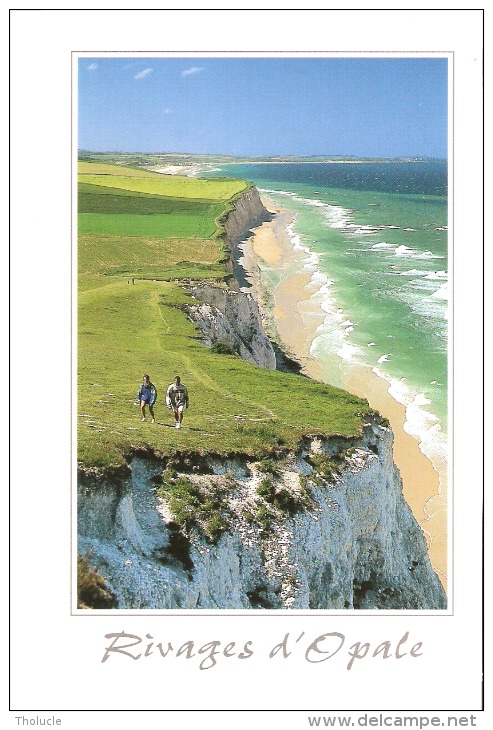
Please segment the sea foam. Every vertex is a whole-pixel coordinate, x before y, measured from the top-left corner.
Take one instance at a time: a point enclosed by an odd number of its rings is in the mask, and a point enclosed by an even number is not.
[[[437,299],[439,299],[448,301],[449,296],[448,289],[448,283],[444,283],[439,289],[434,292],[431,296]]]
[[[441,428],[438,416],[427,409],[431,402],[423,393],[418,392],[402,380],[395,379],[384,373],[379,368],[374,367],[373,372],[389,384],[388,393],[399,403],[405,407],[406,420],[404,426],[404,430],[419,441],[420,450],[430,460],[437,472],[443,474],[447,460],[448,448],[448,441],[446,433]]]
[[[414,253],[414,249],[411,248],[405,245],[399,245],[395,250],[395,255],[398,256],[408,256]]]
[[[412,269],[407,271],[401,272],[398,274],[401,276],[405,276],[420,277],[429,278],[426,271],[421,271],[416,269]]]
[[[435,271],[435,272],[427,274],[424,278],[431,280],[444,280],[448,279],[448,273],[445,271]]]
[[[382,240],[385,235],[380,231],[400,229],[398,225],[366,225],[362,222],[356,222],[357,212],[347,207],[326,203],[293,193],[272,190],[272,194],[283,195],[299,205],[311,206],[314,214],[319,211],[322,219],[329,228],[337,230],[348,242],[360,237],[354,252],[366,250],[374,256],[387,257],[395,283],[387,290],[389,295],[407,304],[411,311],[423,319],[423,324],[432,329],[446,343],[446,332],[442,321],[446,315],[447,271],[430,271],[432,261],[447,258],[437,253],[421,248],[416,228],[401,229],[408,234],[413,231],[412,246],[408,245],[410,239],[402,237],[400,245]],[[367,364],[374,342],[369,339],[364,342],[364,352],[357,347],[352,340],[355,324],[340,307],[336,285],[321,269],[322,255],[315,253],[293,230],[294,222],[289,233],[293,250],[299,252],[301,265],[312,272],[309,286],[310,300],[316,304],[325,316],[318,328],[309,351],[322,364],[331,362],[335,354],[349,367],[353,364]],[[416,390],[408,383],[388,373],[392,370],[391,352],[380,355],[373,371],[387,382],[389,395],[405,407],[406,415],[405,430],[419,441],[421,449],[438,470],[447,461],[447,436],[441,429],[439,419],[432,411],[433,406],[425,394]],[[332,368],[331,377],[338,377]],[[416,268],[418,260],[424,261]]]

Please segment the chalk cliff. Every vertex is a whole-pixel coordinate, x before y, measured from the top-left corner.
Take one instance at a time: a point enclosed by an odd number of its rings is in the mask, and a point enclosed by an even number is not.
[[[130,458],[127,469],[112,473],[80,470],[78,481],[78,549],[98,571],[115,597],[115,609],[442,609],[447,606],[444,591],[430,564],[424,537],[403,497],[401,480],[392,458],[392,432],[385,421],[376,416],[368,420],[359,439],[323,439],[307,436],[296,452],[281,454],[268,464],[237,455],[232,458],[178,454],[163,461],[151,453]],[[202,284],[192,290],[197,303],[189,309],[208,343],[222,342],[253,364],[274,369],[275,355],[264,331],[255,301],[248,295]],[[226,239],[234,262],[238,241],[267,216],[255,188],[237,201],[224,223]],[[216,515],[197,513],[184,523],[177,516],[171,490],[176,480],[219,504]]]
[[[256,187],[252,187],[238,199],[232,203],[232,208],[221,222],[224,229],[224,239],[229,255],[227,265],[227,269],[232,276],[229,283],[231,289],[237,290],[247,284],[243,268],[238,261],[242,254],[238,249],[237,244],[248,236],[251,230],[265,221],[269,220],[271,216],[262,203]]]
[[[401,480],[392,460],[392,432],[377,417],[365,425],[363,437],[349,441],[307,438],[301,449],[276,462],[273,473],[266,474],[264,464],[239,458],[220,459],[212,455],[194,464],[178,463],[174,479],[186,479],[197,490],[220,497],[221,530],[211,538],[205,515],[199,516],[185,534],[179,529],[162,486],[164,464],[152,459],[133,458],[127,474],[112,482],[83,474],[79,481],[79,550],[88,554],[116,598],[116,609],[437,609],[447,607],[443,590],[430,565],[424,537],[402,496]]]
[[[194,287],[191,291],[193,298],[199,302],[188,307],[188,312],[191,319],[198,325],[204,336],[204,341],[208,346],[220,342],[247,361],[267,369],[276,369],[276,355],[271,342],[263,330],[262,322],[257,302],[248,294],[205,284]]]
[[[269,219],[270,215],[262,203],[258,191],[255,187],[252,187],[233,203],[232,210],[227,215],[223,222],[225,233],[225,237],[231,249],[239,242],[244,239],[249,231]]]

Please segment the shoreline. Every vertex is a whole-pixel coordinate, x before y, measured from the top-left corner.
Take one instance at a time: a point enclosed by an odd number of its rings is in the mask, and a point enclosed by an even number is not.
[[[210,162],[191,162],[182,164],[176,163],[150,165],[146,166],[148,170],[162,174],[192,176],[202,172],[206,173],[211,167],[239,165],[274,165],[297,164],[398,164],[417,164],[428,161],[427,158],[414,159],[412,158],[393,158],[383,159],[378,158],[374,159],[326,159],[322,160],[302,159],[283,159],[257,160],[253,159],[249,160],[233,160]]]
[[[165,175],[178,176],[195,176],[204,169],[202,164],[194,164],[182,165],[171,165],[173,164],[162,166],[150,166],[146,169],[150,171]]]
[[[274,331],[287,353],[301,364],[302,372],[312,379],[330,382],[321,365],[310,351],[318,326],[324,322],[325,314],[310,297],[314,290],[310,288],[312,273],[302,267],[303,255],[293,249],[287,228],[293,221],[292,212],[262,198],[263,205],[274,215],[273,219],[254,229],[252,237],[241,245],[243,256],[240,260],[251,287],[249,291],[258,301],[266,322],[266,329]],[[368,366],[354,365],[344,372],[339,358],[335,354],[334,363],[340,381],[331,383],[367,400],[371,406],[389,420],[394,436],[394,460],[402,478],[404,496],[426,538],[432,565],[446,590],[447,550],[446,465],[438,472],[420,448],[420,442],[405,431],[406,408],[389,394],[389,384]],[[263,283],[267,269],[270,274],[270,282]]]

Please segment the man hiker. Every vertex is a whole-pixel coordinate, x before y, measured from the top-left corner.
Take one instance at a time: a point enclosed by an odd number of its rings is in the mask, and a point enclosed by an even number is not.
[[[183,418],[183,410],[189,406],[189,399],[187,389],[185,385],[181,383],[180,377],[176,376],[173,382],[168,387],[166,395],[166,406],[173,411],[175,419],[175,427],[180,429]]]
[[[155,423],[155,417],[153,407],[157,397],[157,391],[155,387],[151,382],[148,374],[143,374],[143,382],[141,385],[137,396],[140,403],[141,415],[142,413],[141,423],[146,420],[145,407],[148,403],[150,414],[152,419],[151,423]]]

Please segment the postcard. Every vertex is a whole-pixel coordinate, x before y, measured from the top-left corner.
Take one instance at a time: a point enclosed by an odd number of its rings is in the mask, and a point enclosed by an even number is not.
[[[93,719],[114,727],[175,721],[183,727],[267,722],[275,727],[487,726],[483,683],[482,394],[482,10],[135,10],[12,10],[12,356],[12,635],[10,720],[16,725],[78,726]],[[35,410],[21,406],[28,387]],[[15,383],[24,391],[13,401]]]

